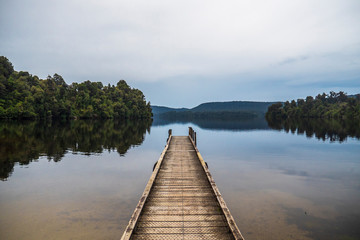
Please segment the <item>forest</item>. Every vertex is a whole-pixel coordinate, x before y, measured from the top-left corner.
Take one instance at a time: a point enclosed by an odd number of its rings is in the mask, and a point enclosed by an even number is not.
[[[349,96],[345,93],[341,91],[337,93],[332,90],[329,94],[323,93],[324,94],[319,94],[314,98],[311,96],[306,97],[306,99],[298,99],[297,101],[293,100],[291,102],[287,101],[284,103],[279,102],[269,106],[266,116],[267,119],[276,119],[299,118],[320,118],[327,119],[350,120],[360,120],[360,94],[353,95]]]
[[[87,81],[80,83],[73,83],[68,85],[60,75],[55,73],[53,76],[49,76],[45,79],[41,79],[24,71],[15,71],[11,62],[5,56],[0,56],[0,119],[41,119],[50,118],[73,119],[79,118],[83,119],[92,118],[107,119],[111,118],[126,119],[148,119],[152,117],[151,104],[146,102],[144,94],[139,90],[130,87],[125,80],[120,80],[116,86],[108,84],[106,87],[100,82],[95,82]]]

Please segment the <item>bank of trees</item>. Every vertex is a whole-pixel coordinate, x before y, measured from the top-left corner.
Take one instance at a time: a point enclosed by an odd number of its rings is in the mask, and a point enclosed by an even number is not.
[[[21,71],[19,72],[15,71],[10,61],[6,57],[0,56],[0,118],[9,118],[13,119],[18,118],[151,118],[152,114],[150,104],[146,102],[143,93],[137,89],[130,88],[124,80],[120,80],[116,86],[112,85],[103,86],[102,82],[96,82],[86,81],[82,83],[73,83],[69,86],[60,75],[56,74],[47,77],[47,79],[41,79],[26,72]]]
[[[269,107],[265,117],[274,119],[301,118],[318,118],[335,119],[360,120],[360,94],[349,96],[341,91],[337,93],[332,90],[329,94],[323,93],[324,94],[319,94],[314,98],[311,96],[306,97],[306,99],[298,99],[297,101],[293,100],[291,102],[287,101],[284,103],[279,102],[274,104]]]

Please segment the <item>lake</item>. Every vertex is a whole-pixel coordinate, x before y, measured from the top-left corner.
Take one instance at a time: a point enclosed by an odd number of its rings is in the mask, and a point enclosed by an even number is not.
[[[66,122],[49,121],[45,122],[0,122],[0,239],[120,239],[150,176],[154,164],[158,159],[166,143],[168,129],[173,129],[173,135],[186,135],[190,126],[197,132],[198,147],[212,174],[240,230],[246,239],[360,239],[360,144],[359,129],[353,123],[349,126],[331,121],[318,121],[295,123],[267,123],[264,119],[229,121],[198,120],[190,122],[176,122],[154,118],[154,122],[88,121],[82,120]]]

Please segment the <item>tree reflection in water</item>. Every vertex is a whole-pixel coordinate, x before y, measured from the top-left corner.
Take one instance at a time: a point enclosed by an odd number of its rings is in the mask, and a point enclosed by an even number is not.
[[[146,131],[150,132],[151,120],[139,121],[101,120],[75,120],[71,121],[0,121],[0,179],[5,180],[12,174],[15,163],[26,165],[42,156],[47,156],[49,161],[59,162],[68,151],[89,155],[103,152],[104,150],[113,151],[117,151],[121,156],[125,154],[130,147],[142,144]]]
[[[360,139],[360,123],[356,121],[343,120],[341,121],[333,119],[310,119],[306,118],[288,119],[275,119],[267,118],[268,124],[271,128],[299,134],[305,134],[308,138],[315,137],[318,139],[325,141],[325,140],[343,142],[349,137]]]

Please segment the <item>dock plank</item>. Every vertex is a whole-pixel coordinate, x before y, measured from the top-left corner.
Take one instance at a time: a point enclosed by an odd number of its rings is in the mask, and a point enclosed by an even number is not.
[[[209,172],[205,167],[202,159],[194,143],[190,137],[186,136],[171,136],[167,146],[162,155],[162,159],[155,169],[155,172],[151,178],[135,212],[121,240],[131,239],[136,240],[146,239],[149,240],[156,239],[243,239],[232,218],[226,206],[213,181]],[[234,226],[237,231],[234,235]]]

